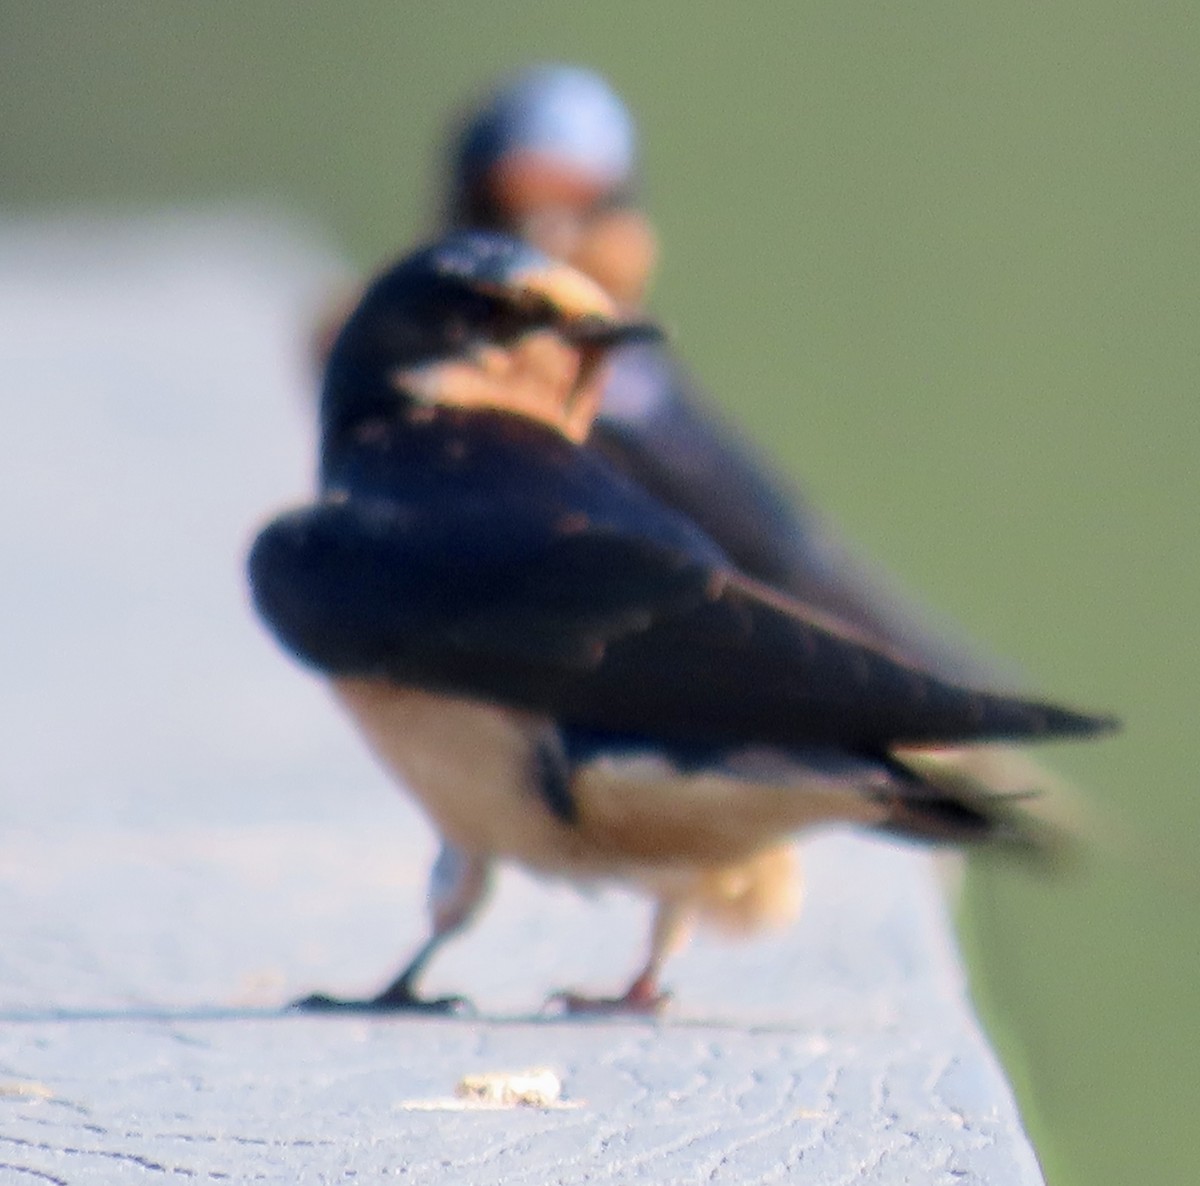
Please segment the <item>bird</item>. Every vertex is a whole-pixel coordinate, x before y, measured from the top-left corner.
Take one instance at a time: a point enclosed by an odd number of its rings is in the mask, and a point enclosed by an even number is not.
[[[863,559],[794,483],[784,479],[719,411],[668,342],[656,340],[628,344],[612,354],[591,442],[643,485],[699,523],[746,572],[859,625],[878,640],[959,679],[997,680],[1000,666],[954,632],[932,626],[933,616],[900,593],[899,583]],[[644,308],[659,258],[658,234],[644,208],[638,128],[631,110],[605,77],[585,66],[539,62],[498,80],[455,121],[447,138],[442,223],[448,228],[480,228],[513,234],[592,277],[626,312]]]
[[[1025,684],[1014,665],[998,658],[907,593],[902,582],[863,554],[796,482],[785,476],[725,418],[670,343],[660,340],[630,343],[612,352],[591,443],[635,480],[700,525],[744,572],[855,625],[876,641],[956,682],[1020,690]],[[493,84],[456,120],[447,139],[442,220],[447,227],[480,227],[513,234],[590,275],[628,313],[646,306],[659,256],[658,235],[646,210],[640,140],[634,114],[606,77],[578,64],[542,62],[518,70]],[[1072,863],[1096,836],[1097,822],[1081,795],[1019,747],[997,745],[944,748],[909,756],[949,790],[972,783],[984,790],[1043,791],[1031,804],[1043,817],[1042,869]]]
[[[743,571],[852,623],[878,641],[958,682],[1015,685],[1011,671],[903,593],[899,582],[865,560],[793,481],[785,480],[718,410],[673,349],[661,340],[641,340],[612,350],[591,442],[624,472],[700,525]],[[645,207],[639,132],[632,111],[606,78],[592,69],[568,63],[536,63],[493,83],[455,119],[446,141],[440,221],[445,228],[483,228],[513,234],[591,276],[627,314],[644,309],[659,258],[658,236]],[[1044,818],[1041,866],[1078,852],[1083,810],[1079,796],[1018,747],[998,744],[924,751],[909,758],[952,791],[965,784],[1017,794],[1035,787],[1050,790],[1035,802]],[[760,899],[779,898],[793,858],[784,844],[771,860],[762,859]],[[444,837],[429,889],[435,924],[445,871],[463,863]]]
[[[655,323],[623,311],[595,281],[516,238],[494,232],[458,230],[400,260],[371,283],[332,347],[322,395],[319,494],[271,520],[252,543],[247,569],[255,608],[286,651],[324,675],[378,757],[416,799],[446,842],[431,879],[431,933],[387,988],[361,1001],[317,994],[302,1003],[313,1009],[449,1009],[458,999],[421,997],[418,982],[434,952],[475,916],[497,862],[514,862],[545,877],[625,885],[652,899],[654,914],[647,956],[625,991],[612,996],[559,995],[566,1011],[655,1013],[666,1004],[662,968],[700,920],[738,933],[782,919],[793,907],[789,840],[804,829],[835,822],[929,842],[1039,845],[1040,825],[1018,798],[968,782],[950,789],[924,775],[920,758],[943,747],[1097,735],[1116,727],[1112,718],[954,682],[850,622],[744,571],[703,527],[622,470],[591,441],[610,353],[661,334]]]

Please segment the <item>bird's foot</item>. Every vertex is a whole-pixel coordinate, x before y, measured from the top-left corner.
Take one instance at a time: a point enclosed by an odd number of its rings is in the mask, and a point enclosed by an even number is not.
[[[660,990],[656,982],[648,977],[639,977],[621,997],[591,997],[568,991],[556,992],[547,999],[546,1008],[560,1012],[566,1016],[632,1016],[650,1018],[661,1016],[674,997],[669,991]]]
[[[472,1014],[475,1008],[468,999],[460,996],[425,998],[418,995],[409,987],[393,985],[373,998],[345,999],[317,993],[293,1002],[292,1008],[305,1012],[416,1013],[446,1016]]]

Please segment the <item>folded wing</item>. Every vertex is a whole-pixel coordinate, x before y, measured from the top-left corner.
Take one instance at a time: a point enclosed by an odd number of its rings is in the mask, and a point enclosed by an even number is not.
[[[400,503],[347,499],[296,511],[267,526],[254,545],[249,565],[257,608],[284,644],[301,658],[332,675],[381,675],[400,683],[494,700],[547,713],[565,724],[650,738],[791,746],[830,743],[879,754],[893,746],[1092,734],[1114,722],[1045,703],[954,686],[874,645],[854,629],[701,557],[634,531],[582,522],[532,535],[524,524],[518,545],[506,549],[505,507],[498,502],[486,549],[447,548],[445,529],[427,530],[429,507],[420,516]]]

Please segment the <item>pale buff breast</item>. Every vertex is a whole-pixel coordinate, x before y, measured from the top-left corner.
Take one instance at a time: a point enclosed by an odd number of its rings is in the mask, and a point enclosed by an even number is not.
[[[579,815],[575,825],[565,824],[551,812],[537,788],[536,746],[549,727],[540,716],[472,700],[402,688],[381,679],[334,680],[335,693],[357,722],[377,756],[417,798],[441,833],[461,848],[517,861],[536,871],[579,879],[613,879],[629,882],[659,898],[706,896],[730,901],[753,898],[754,886],[770,868],[772,881],[779,880],[779,859],[768,855],[796,831],[830,821],[879,822],[880,808],[857,788],[815,775],[772,782],[725,773],[681,771],[665,759],[649,756],[603,758],[573,772],[571,790]]]
[[[587,862],[586,847],[578,836],[551,813],[536,789],[536,744],[546,725],[537,715],[503,708],[480,701],[404,688],[381,679],[340,679],[333,681],[334,692],[361,729],[376,756],[418,800],[441,834],[464,850],[514,859],[542,872],[571,873]]]

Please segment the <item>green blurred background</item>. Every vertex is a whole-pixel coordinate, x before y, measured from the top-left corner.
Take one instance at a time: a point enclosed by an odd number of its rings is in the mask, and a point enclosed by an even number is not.
[[[534,59],[577,60],[607,73],[642,121],[649,200],[666,252],[653,303],[714,395],[870,554],[1048,693],[1122,714],[1128,727],[1119,739],[1047,755],[1115,821],[1121,848],[1067,884],[1041,884],[1014,870],[979,864],[969,873],[962,927],[978,998],[1012,1074],[1052,1186],[1192,1183],[1200,1072],[1200,880],[1194,870],[1200,809],[1196,788],[1200,581],[1199,234],[1200,18],[1193,3],[846,4],[462,4],[113,1],[39,4],[0,2],[0,215],[257,202],[308,219],[359,268],[369,269],[431,227],[438,145],[449,113],[499,73]]]

